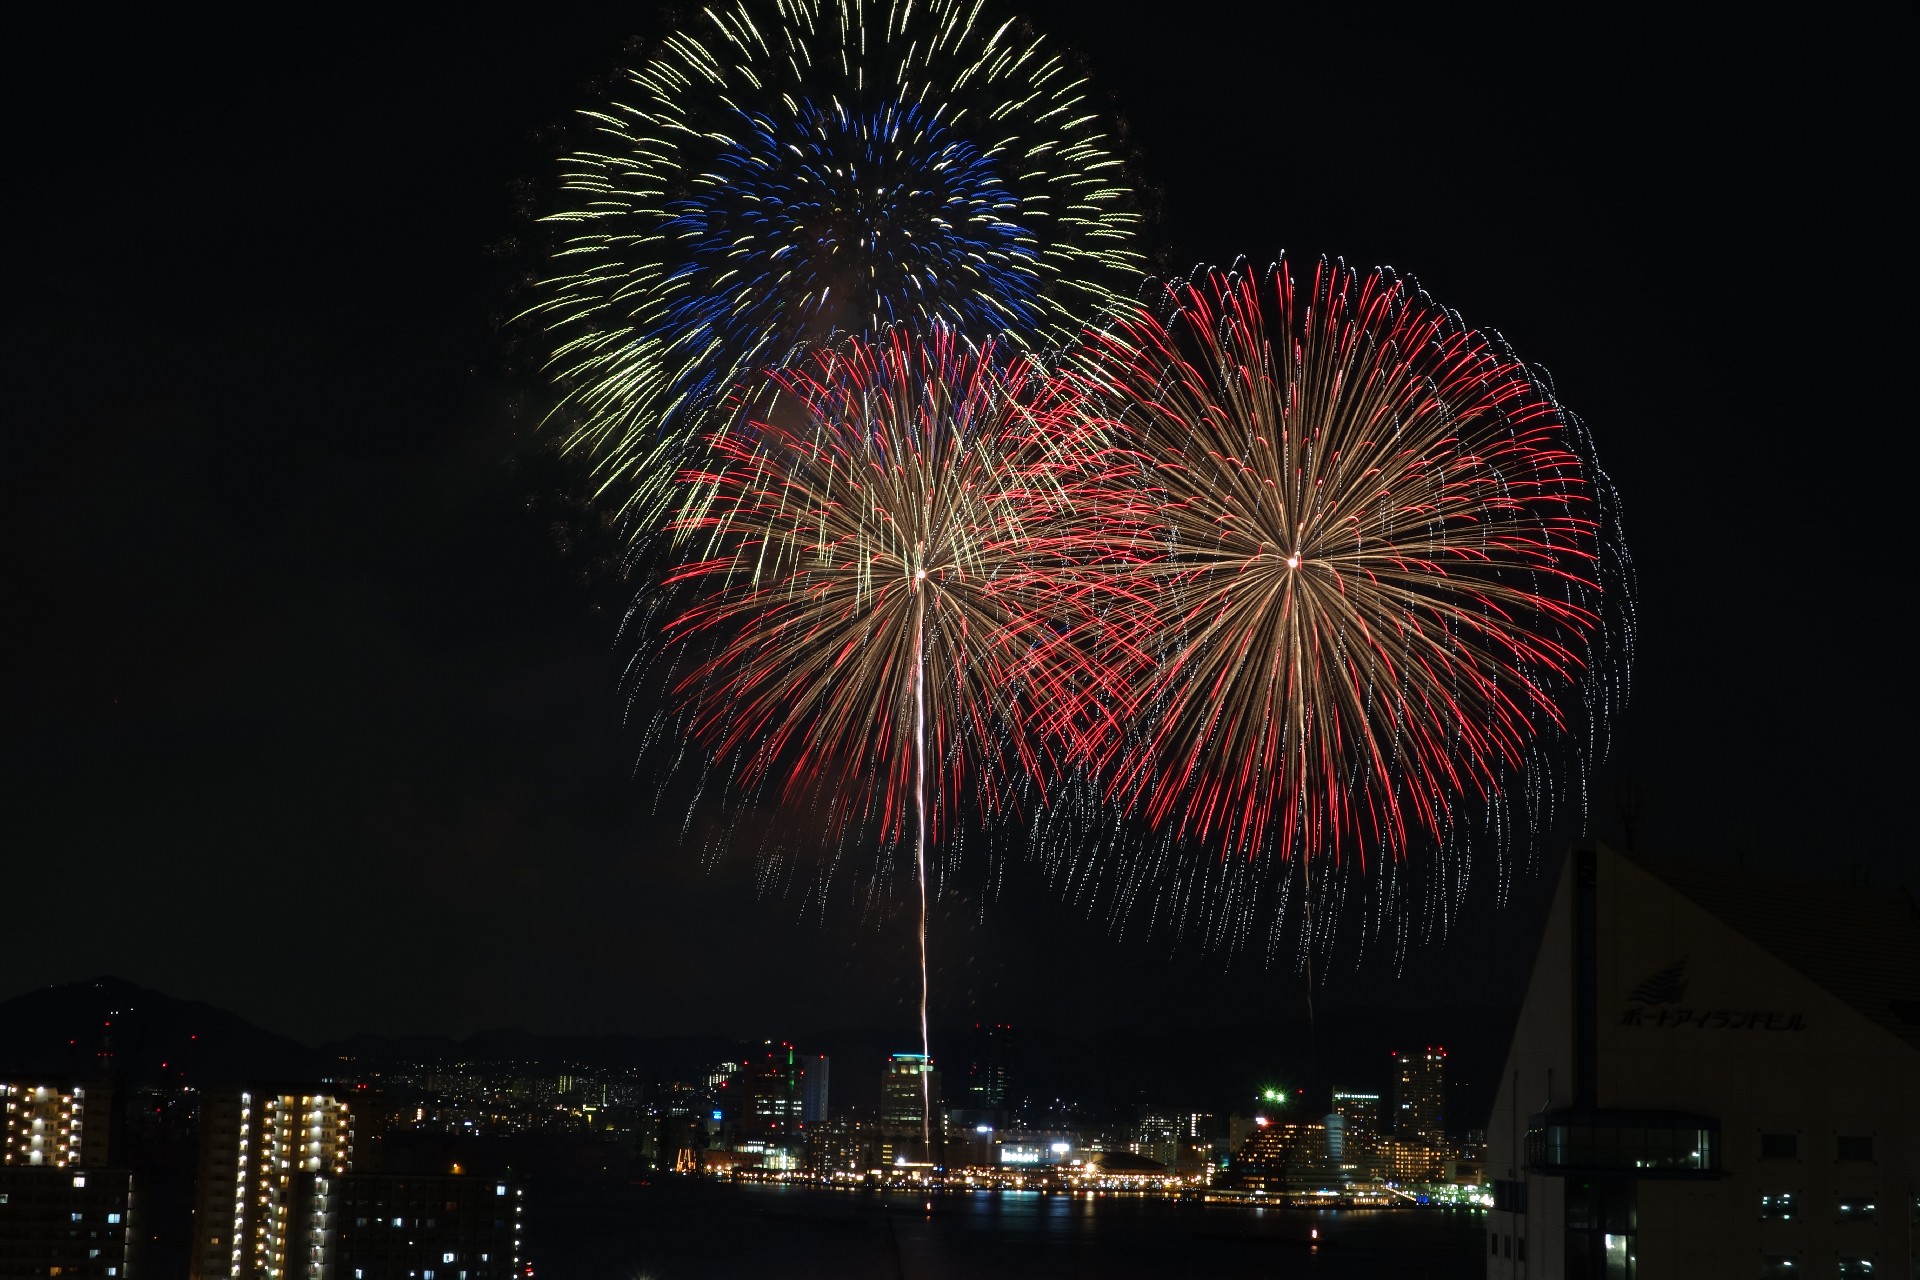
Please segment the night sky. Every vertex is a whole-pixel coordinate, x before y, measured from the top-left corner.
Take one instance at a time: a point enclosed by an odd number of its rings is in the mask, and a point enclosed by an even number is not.
[[[296,1038],[483,1028],[795,1036],[828,1027],[913,1027],[910,915],[800,919],[797,900],[758,893],[745,855],[706,869],[683,843],[684,805],[659,807],[621,691],[630,580],[575,468],[546,451],[526,336],[509,327],[570,113],[669,16],[551,6],[448,24],[352,18],[62,20],[16,49],[8,364],[7,833],[0,859],[0,997],[105,973],[221,1005]],[[1903,197],[1913,137],[1889,31],[1612,18],[1556,28],[1437,5],[1412,23],[1361,10],[1231,21],[1213,7],[1030,3],[1023,12],[1082,57],[1121,125],[1155,218],[1147,242],[1161,268],[1326,254],[1395,267],[1550,371],[1620,489],[1640,578],[1641,658],[1612,764],[1592,789],[1594,832],[1617,840],[1620,777],[1642,796],[1641,849],[1920,888],[1909,824],[1915,709],[1905,616],[1914,424],[1903,350],[1912,277]],[[1018,866],[998,900],[950,899],[935,917],[935,1019],[1159,1029],[1298,1017],[1300,977],[1089,923]],[[1540,880],[1496,912],[1484,874],[1451,942],[1417,952],[1404,977],[1375,955],[1329,979],[1320,1001],[1429,1007],[1517,1002],[1540,922]],[[1541,837],[1550,864],[1574,830]]]

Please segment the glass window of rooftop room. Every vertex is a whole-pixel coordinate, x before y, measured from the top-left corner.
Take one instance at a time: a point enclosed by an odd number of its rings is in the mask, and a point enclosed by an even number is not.
[[[1764,1159],[1797,1159],[1797,1134],[1763,1133],[1760,1139],[1760,1156]]]
[[[1759,1215],[1762,1220],[1794,1220],[1797,1216],[1794,1192],[1764,1192],[1760,1194]]]
[[[1874,1220],[1876,1210],[1875,1197],[1868,1195],[1851,1195],[1843,1194],[1836,1198],[1837,1219],[1842,1222],[1865,1222]]]
[[[1845,1161],[1871,1161],[1873,1157],[1873,1136],[1841,1135],[1837,1137],[1836,1150],[1836,1158]]]
[[[1790,1255],[1769,1255],[1763,1259],[1760,1274],[1763,1280],[1771,1280],[1775,1278],[1797,1277],[1800,1273],[1796,1265],[1796,1259]]]

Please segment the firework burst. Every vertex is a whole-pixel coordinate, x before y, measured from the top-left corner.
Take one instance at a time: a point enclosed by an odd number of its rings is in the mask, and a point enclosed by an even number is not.
[[[1058,729],[1076,677],[1075,645],[1061,640],[1050,551],[1060,536],[1060,448],[1074,420],[1053,397],[1064,389],[1021,356],[1003,360],[938,328],[931,337],[826,349],[800,369],[775,373],[742,400],[741,420],[713,441],[715,466],[684,477],[694,493],[676,529],[699,552],[669,580],[695,586],[694,603],[666,625],[668,646],[696,654],[673,687],[689,734],[736,773],[742,790],[771,789],[786,807],[823,809],[834,838],[856,830],[889,850],[911,842],[920,894],[922,1038],[926,1039],[927,854],[966,793],[994,811],[1017,784],[1045,777],[1048,729]]]
[[[563,208],[548,218],[563,238],[536,314],[552,336],[570,449],[586,454],[633,530],[648,533],[677,493],[671,481],[727,391],[762,368],[786,362],[798,347],[840,334],[872,337],[897,324],[925,333],[935,324],[975,341],[1024,348],[1066,336],[1135,283],[1142,258],[1129,247],[1135,222],[1116,159],[1080,80],[1042,41],[970,0],[782,0],[766,15],[747,4],[706,10],[699,30],[676,35],[628,77],[617,99],[588,114],[595,140],[563,162]]]
[[[1116,796],[1169,839],[1273,871],[1396,860],[1417,847],[1448,848],[1478,820],[1504,828],[1517,786],[1537,813],[1556,753],[1571,742],[1583,774],[1602,750],[1608,709],[1631,656],[1630,578],[1611,490],[1580,424],[1496,336],[1467,328],[1404,280],[1322,262],[1304,293],[1282,264],[1266,277],[1216,273],[1170,290],[1166,318],[1139,312],[1091,337],[1075,374],[1089,402],[1106,405],[1107,468],[1080,488],[1088,560],[1104,558],[1118,587],[1106,615],[1108,701],[1134,729],[1101,737],[1092,760]],[[1218,936],[1244,940],[1260,884],[1230,866],[1147,892],[1202,899],[1220,881]],[[1121,876],[1135,893],[1146,880],[1136,867]]]

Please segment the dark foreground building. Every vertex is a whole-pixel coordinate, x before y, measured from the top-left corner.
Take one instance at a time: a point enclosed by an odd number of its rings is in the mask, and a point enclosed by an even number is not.
[[[336,1277],[340,1280],[509,1280],[519,1274],[522,1191],[508,1180],[455,1175],[349,1174],[339,1178],[333,1201],[337,1211]]]
[[[1622,1280],[1920,1276],[1920,908],[1903,892],[1765,880],[1730,869],[1658,862],[1588,843],[1572,850],[1564,866],[1488,1128],[1487,1170],[1496,1200],[1488,1219],[1489,1280]]]
[[[132,1174],[127,1170],[39,1165],[0,1165],[0,1280],[129,1280],[134,1228]]]

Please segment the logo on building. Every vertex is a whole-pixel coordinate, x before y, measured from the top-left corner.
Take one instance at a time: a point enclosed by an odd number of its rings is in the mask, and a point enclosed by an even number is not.
[[[1678,1004],[1684,997],[1689,984],[1686,974],[1687,958],[1683,957],[1645,979],[1635,987],[1629,997],[1632,1002],[1649,1005],[1662,1004]]]

